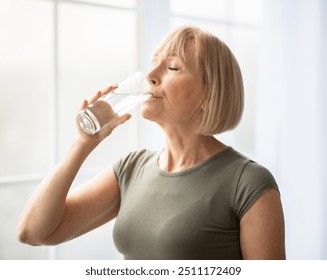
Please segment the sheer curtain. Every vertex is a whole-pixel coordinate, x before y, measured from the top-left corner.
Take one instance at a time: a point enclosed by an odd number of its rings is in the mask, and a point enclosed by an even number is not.
[[[269,167],[278,181],[280,187],[286,222],[286,236],[287,258],[292,259],[327,259],[327,222],[326,218],[327,208],[327,193],[326,189],[327,177],[326,163],[327,150],[325,146],[327,135],[326,113],[327,97],[326,53],[327,49],[326,41],[327,35],[327,5],[325,0],[265,0],[264,5],[264,11],[262,31],[262,44],[261,48],[259,86],[256,110],[256,120],[255,155],[257,160]]]

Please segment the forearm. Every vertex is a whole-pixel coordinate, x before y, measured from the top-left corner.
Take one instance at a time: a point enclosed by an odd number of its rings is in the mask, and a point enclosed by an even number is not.
[[[86,144],[79,140],[77,140],[65,157],[55,168],[40,184],[28,202],[22,214],[18,228],[18,238],[23,242],[36,245],[41,244],[54,233],[61,223],[65,214],[65,203],[68,192],[82,164],[95,147],[98,144]]]

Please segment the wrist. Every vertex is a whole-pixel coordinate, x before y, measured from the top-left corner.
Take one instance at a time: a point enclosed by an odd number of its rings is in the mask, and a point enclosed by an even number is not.
[[[91,152],[98,146],[101,141],[92,141],[79,137],[77,139],[76,137],[74,144],[72,145],[76,147],[76,148],[86,152]]]

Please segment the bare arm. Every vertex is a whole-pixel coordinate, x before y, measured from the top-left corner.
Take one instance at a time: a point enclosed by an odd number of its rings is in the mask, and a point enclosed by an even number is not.
[[[244,259],[257,259],[255,260],[264,259],[268,260],[277,259],[285,259],[284,222],[282,207],[278,190],[272,189],[265,192],[251,208],[246,212],[241,221],[240,229],[240,237],[242,254]]]
[[[101,140],[97,135],[91,136],[81,133],[66,156],[47,177],[43,180],[34,193],[27,204],[21,216],[18,226],[18,239],[22,242],[34,245],[51,245],[63,242],[78,236],[92,229],[101,225],[115,217],[119,208],[120,198],[119,187],[115,176],[112,169],[110,168],[83,186],[71,192],[69,192],[71,186],[81,166],[90,153],[94,150]],[[115,127],[123,123],[130,118],[130,114],[116,118],[114,125],[107,128],[106,134],[102,131],[102,135],[108,136]],[[100,91],[89,101],[92,102],[104,94],[112,90],[114,87],[109,87],[103,91]],[[84,101],[83,107],[87,106],[88,102]]]

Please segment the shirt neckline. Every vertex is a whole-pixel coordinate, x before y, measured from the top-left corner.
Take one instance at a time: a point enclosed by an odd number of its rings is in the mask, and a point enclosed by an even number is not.
[[[168,177],[178,177],[183,176],[196,171],[209,163],[213,160],[222,156],[227,152],[233,150],[233,148],[229,146],[226,147],[226,148],[219,152],[213,155],[207,159],[187,169],[181,171],[173,172],[167,172],[161,169],[158,162],[160,154],[162,153],[162,151],[158,152],[155,157],[155,167],[158,173],[163,176]]]

